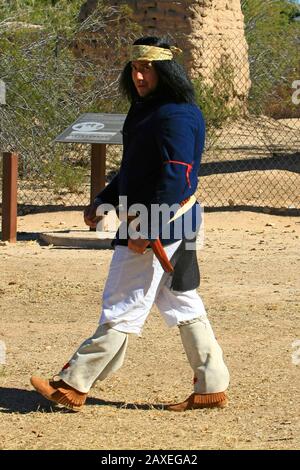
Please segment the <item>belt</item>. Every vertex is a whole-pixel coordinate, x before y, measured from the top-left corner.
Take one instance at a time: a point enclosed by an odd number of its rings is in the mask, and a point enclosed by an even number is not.
[[[159,261],[165,272],[169,273],[175,271],[169,259],[168,258],[163,246],[159,238],[154,241],[150,241],[150,245],[155,255]],[[179,203],[181,207],[170,221],[174,220],[185,213],[196,201],[196,199],[194,196],[190,196]],[[127,219],[128,223],[134,220],[137,216],[129,216],[128,214]],[[183,207],[189,202],[188,207]]]
[[[191,196],[189,196],[189,197],[180,202],[179,204],[182,208],[191,198]]]
[[[189,197],[185,199],[179,203],[180,207],[182,208],[189,202],[190,202],[189,207],[191,207],[196,201],[196,200],[195,196],[189,196]],[[175,215],[170,221],[174,220],[187,211],[184,210],[183,212],[180,208],[177,213]],[[131,215],[127,215],[127,222],[129,223],[134,220],[137,216],[135,215],[129,216]]]

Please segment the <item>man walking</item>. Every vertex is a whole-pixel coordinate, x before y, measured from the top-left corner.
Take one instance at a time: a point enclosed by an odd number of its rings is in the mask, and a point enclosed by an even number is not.
[[[48,399],[74,410],[81,410],[90,389],[97,380],[103,380],[123,364],[130,333],[140,334],[151,307],[155,303],[169,326],[179,326],[182,342],[194,375],[194,391],[184,402],[166,406],[169,411],[184,411],[190,409],[225,406],[227,402],[226,392],[229,382],[229,373],[223,360],[222,351],[215,337],[206,314],[203,303],[196,290],[201,280],[195,251],[188,246],[195,238],[200,222],[200,207],[194,196],[197,187],[199,167],[205,139],[205,123],[201,112],[195,104],[193,87],[181,65],[176,62],[175,57],[180,51],[161,38],[145,37],[136,41],[131,49],[131,54],[120,78],[120,90],[132,102],[123,129],[123,156],[119,172],[84,212],[84,218],[87,225],[94,228],[101,217],[96,215],[97,206],[110,204],[122,213],[120,200],[125,197],[128,209],[127,219],[122,223],[114,241],[114,252],[103,294],[102,311],[98,328],[92,336],[83,342],[58,375],[51,380],[32,377],[31,382],[35,389]],[[138,216],[130,210],[135,207],[145,208],[145,216],[135,223]],[[167,221],[154,208],[172,208]]]

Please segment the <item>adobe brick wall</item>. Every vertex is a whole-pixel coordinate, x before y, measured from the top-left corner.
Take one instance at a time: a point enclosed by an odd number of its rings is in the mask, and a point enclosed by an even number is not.
[[[184,51],[184,63],[192,78],[203,77],[206,83],[213,85],[215,78],[215,72],[222,63],[230,64],[230,67],[233,71],[233,87],[231,101],[236,104],[244,104],[247,98],[250,86],[248,55],[248,48],[244,33],[244,19],[241,9],[240,0],[197,0],[193,1],[147,0],[111,0],[109,5],[122,5],[127,4],[133,11],[133,18],[142,28],[145,35],[164,35],[168,33]],[[88,0],[82,6],[79,17],[82,22],[96,6],[98,0]]]

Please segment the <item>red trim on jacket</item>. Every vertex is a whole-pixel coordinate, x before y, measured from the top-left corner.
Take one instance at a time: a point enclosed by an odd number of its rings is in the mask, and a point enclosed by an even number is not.
[[[167,161],[163,163],[173,163],[183,165],[187,167],[186,172],[186,178],[189,188],[191,188],[190,177],[190,172],[192,171],[193,165],[185,162],[170,160]]]

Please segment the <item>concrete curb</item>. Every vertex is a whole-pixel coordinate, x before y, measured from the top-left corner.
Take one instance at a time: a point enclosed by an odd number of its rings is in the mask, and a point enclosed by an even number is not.
[[[39,239],[49,245],[59,246],[66,247],[83,248],[96,249],[112,249],[111,243],[115,236],[115,232],[98,232],[96,237],[96,232],[88,231],[67,231],[65,232],[53,232],[43,233],[39,234]]]

